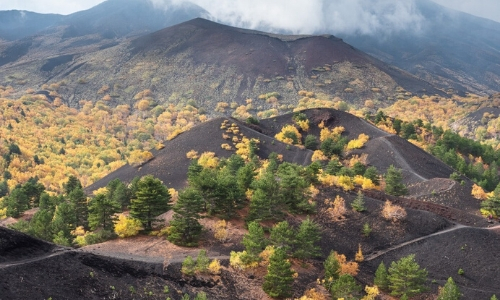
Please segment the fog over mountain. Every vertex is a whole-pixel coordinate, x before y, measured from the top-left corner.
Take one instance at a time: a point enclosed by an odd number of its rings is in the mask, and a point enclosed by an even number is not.
[[[390,0],[320,0],[298,1],[277,0],[272,2],[264,0],[244,1],[220,0],[190,0],[194,3],[202,7],[210,13],[213,20],[239,27],[284,33],[303,34],[323,33],[328,32],[336,35],[355,34],[386,34],[410,30],[418,33],[424,24],[425,19],[417,8],[413,0],[404,1]],[[162,6],[165,0],[151,0],[158,6]]]

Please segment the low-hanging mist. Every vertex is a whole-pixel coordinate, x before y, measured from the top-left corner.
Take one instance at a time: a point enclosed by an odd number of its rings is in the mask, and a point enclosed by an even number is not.
[[[337,35],[345,35],[358,34],[367,35],[380,34],[387,35],[395,32],[408,31],[418,32],[422,29],[424,18],[417,7],[414,0],[298,0],[294,1],[280,0],[271,1],[263,0],[243,1],[223,0],[189,0],[208,11],[212,20],[239,27],[283,33],[306,34],[331,33]],[[187,0],[167,1],[163,0],[149,0],[157,5],[167,7]]]

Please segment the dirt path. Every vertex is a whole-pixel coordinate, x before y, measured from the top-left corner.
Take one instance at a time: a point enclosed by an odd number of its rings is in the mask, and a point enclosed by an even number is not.
[[[8,268],[9,267],[27,264],[39,261],[46,259],[66,253],[70,251],[76,251],[72,249],[61,248],[57,248],[53,252],[33,258],[18,261],[9,263],[0,263],[0,269]]]
[[[412,174],[422,181],[425,181],[429,179],[420,175],[415,171],[413,169],[407,162],[405,158],[401,155],[398,149],[396,149],[392,143],[385,138],[388,136],[386,136],[378,138],[380,139],[391,149],[394,154],[394,158],[399,165],[401,169],[402,169]]]
[[[437,192],[436,194],[439,194],[444,193],[449,191],[453,188],[454,188],[457,183],[456,181],[452,180],[451,181],[449,187],[443,190]],[[431,193],[422,193],[414,195],[409,195],[410,197],[414,197],[416,198],[424,196],[432,195],[432,191]],[[428,181],[433,179],[428,179],[430,180],[425,180]]]
[[[371,126],[374,130],[378,132],[383,136],[380,137],[384,137],[394,135],[392,134],[387,132],[370,123],[364,119],[362,118],[360,118],[360,120],[369,126]]]
[[[403,247],[429,238],[435,236],[451,232],[459,229],[466,228],[471,228],[487,230],[492,230],[499,229],[500,225],[495,226],[486,228],[480,228],[474,227],[458,224],[457,224],[452,227],[442,231],[436,232],[432,234],[421,237],[396,245],[395,245],[384,250],[379,251],[372,253],[365,257],[365,261],[370,261],[380,256]]]

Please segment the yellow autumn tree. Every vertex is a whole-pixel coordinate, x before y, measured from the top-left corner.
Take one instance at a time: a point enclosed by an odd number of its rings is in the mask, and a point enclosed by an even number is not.
[[[347,146],[347,150],[358,149],[362,148],[367,141],[369,140],[369,136],[363,133],[359,135],[357,139],[352,140],[348,142]]]
[[[205,168],[212,168],[212,169],[217,167],[219,160],[216,156],[215,158],[215,153],[213,152],[205,152],[201,154],[198,160],[198,164]]]
[[[142,228],[142,224],[139,220],[120,214],[118,217],[118,221],[115,223],[114,230],[117,235],[121,238],[124,238],[137,235]]]
[[[137,166],[141,165],[150,160],[154,158],[154,156],[151,152],[142,150],[135,150],[130,153],[130,156],[128,160],[128,163],[133,166]]]
[[[358,272],[359,268],[358,263],[350,261],[347,261],[346,256],[342,254],[339,254],[335,252],[336,256],[341,268],[340,273],[341,274],[348,274],[354,276],[356,276]]]
[[[293,125],[285,125],[279,133],[275,135],[275,138],[280,141],[289,144],[301,144],[302,135],[299,132],[297,128]]]
[[[364,258],[361,247],[361,244],[358,244],[358,250],[355,255],[355,260],[356,262],[360,262],[364,261]]]
[[[472,188],[472,190],[471,194],[475,199],[482,200],[486,200],[488,197],[487,193],[483,190],[484,189],[476,184],[474,184]]]

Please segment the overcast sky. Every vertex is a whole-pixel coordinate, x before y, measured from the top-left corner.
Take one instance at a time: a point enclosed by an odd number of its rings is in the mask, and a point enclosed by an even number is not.
[[[66,14],[90,8],[104,1],[102,0],[7,0],[0,0],[0,10],[6,10],[15,9],[32,11],[42,13],[53,13]],[[259,2],[265,3],[273,9],[277,9],[281,6],[288,8],[298,8],[303,7],[306,11],[303,13],[310,13],[309,9],[315,9],[309,4],[312,2],[322,2],[322,0],[290,0],[286,1],[280,0],[268,0],[264,1],[248,0],[194,0],[194,2],[210,11],[209,8],[214,9],[214,4],[221,5],[226,5],[243,9],[249,9],[253,11],[258,11],[257,6]],[[491,19],[500,22],[500,0],[433,0],[433,1],[445,6],[472,14],[478,16]],[[352,9],[357,5],[368,2],[363,1],[353,1],[345,0],[343,4],[349,4]],[[398,3],[403,3],[408,1],[398,0]],[[297,20],[290,20],[288,22],[297,22]],[[152,0],[156,2],[162,0]],[[272,11],[269,12],[270,16]]]

